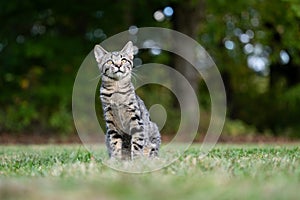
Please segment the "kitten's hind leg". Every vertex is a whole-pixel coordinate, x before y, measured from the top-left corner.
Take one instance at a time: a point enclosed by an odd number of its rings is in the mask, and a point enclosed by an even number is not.
[[[106,136],[106,143],[109,155],[110,158],[114,158],[121,159],[122,157],[122,137],[117,131],[113,130],[108,130]]]
[[[131,130],[132,137],[131,140],[131,156],[132,158],[141,157],[144,155],[145,139],[144,130],[142,126],[141,126],[138,128],[136,127]]]
[[[149,146],[150,151],[149,153],[149,157],[158,157],[158,155],[160,144],[160,137],[156,138],[152,138],[150,144],[149,143],[150,148]]]
[[[158,154],[161,143],[161,138],[158,128],[156,124],[152,122],[150,122],[150,125],[151,129],[150,127],[151,132],[149,141],[150,145],[149,143],[150,148],[149,157],[158,157]]]

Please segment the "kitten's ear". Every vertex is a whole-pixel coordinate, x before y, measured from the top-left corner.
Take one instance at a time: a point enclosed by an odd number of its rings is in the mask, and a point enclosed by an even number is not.
[[[125,53],[131,58],[129,59],[133,59],[134,55],[133,57],[134,53],[134,47],[132,42],[130,40],[123,48],[121,51],[123,53]]]
[[[104,55],[108,53],[106,50],[99,45],[95,45],[94,50],[94,54],[97,62],[100,63],[100,62]]]

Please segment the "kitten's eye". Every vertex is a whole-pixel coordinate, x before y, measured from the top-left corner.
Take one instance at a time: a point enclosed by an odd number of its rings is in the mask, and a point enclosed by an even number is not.
[[[127,63],[127,60],[126,59],[122,59],[121,63],[122,61],[122,65],[123,64]]]
[[[108,61],[107,62],[108,65],[110,65],[114,63],[110,60]]]

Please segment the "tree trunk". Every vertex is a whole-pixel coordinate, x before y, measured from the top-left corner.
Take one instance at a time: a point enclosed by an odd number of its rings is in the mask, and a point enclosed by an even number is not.
[[[188,0],[184,1],[179,1],[174,6],[173,4],[174,10],[174,14],[173,23],[174,29],[196,40],[198,33],[199,28],[204,18],[205,4],[205,0]],[[173,56],[172,60],[174,68],[180,72],[189,81],[194,90],[198,91],[199,75],[195,69],[187,62],[179,56]],[[180,88],[180,83],[177,87],[182,93],[184,96],[184,90]]]

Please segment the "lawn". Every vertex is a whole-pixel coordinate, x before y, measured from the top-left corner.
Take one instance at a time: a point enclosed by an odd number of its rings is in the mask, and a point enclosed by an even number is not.
[[[0,199],[34,199],[123,199],[202,199],[300,199],[300,151],[299,144],[290,145],[218,145],[205,157],[200,156],[200,145],[192,145],[180,158],[170,165],[152,173],[133,174],[116,171],[106,166],[90,152],[80,145],[62,145],[0,146]],[[97,151],[101,154],[105,154],[105,148],[99,147]]]

